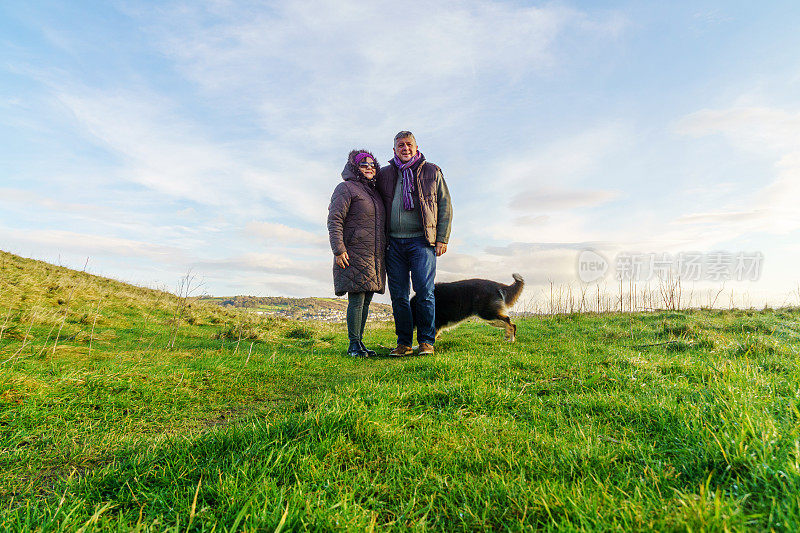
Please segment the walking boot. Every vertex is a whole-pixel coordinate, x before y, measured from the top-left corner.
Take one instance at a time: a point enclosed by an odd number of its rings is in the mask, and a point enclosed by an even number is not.
[[[362,347],[360,341],[355,340],[351,340],[347,352],[347,356],[360,357],[366,357],[367,353]]]
[[[365,352],[367,357],[373,357],[377,356],[377,352],[373,350],[368,349],[364,344],[363,341],[359,340],[359,342],[361,349]]]

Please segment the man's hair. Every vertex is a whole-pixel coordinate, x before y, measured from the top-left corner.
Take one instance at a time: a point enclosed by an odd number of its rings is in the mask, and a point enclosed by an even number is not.
[[[396,146],[396,141],[399,139],[407,138],[411,138],[414,142],[416,145],[416,141],[414,136],[412,132],[408,131],[401,131],[395,135],[394,139],[394,143]]]

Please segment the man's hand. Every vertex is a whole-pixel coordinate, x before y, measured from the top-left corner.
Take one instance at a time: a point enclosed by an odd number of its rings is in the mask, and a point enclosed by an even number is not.
[[[435,253],[437,257],[443,255],[447,250],[447,244],[445,243],[440,242],[436,242],[435,247]]]
[[[346,251],[341,254],[335,256],[335,261],[338,266],[342,268],[346,268],[349,264],[349,257],[347,252]]]

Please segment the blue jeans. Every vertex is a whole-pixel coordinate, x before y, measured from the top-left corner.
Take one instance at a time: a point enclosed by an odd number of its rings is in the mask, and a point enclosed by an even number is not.
[[[386,257],[386,268],[398,343],[407,346],[412,346],[414,320],[409,299],[410,290],[409,277],[417,297],[416,322],[418,342],[434,345],[435,339],[435,316],[434,283],[436,264],[435,248],[429,244],[424,237],[406,238],[397,238],[389,237],[389,244]]]

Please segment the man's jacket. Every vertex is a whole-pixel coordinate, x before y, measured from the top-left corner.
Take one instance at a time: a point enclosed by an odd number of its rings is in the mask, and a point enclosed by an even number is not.
[[[439,167],[422,159],[413,170],[415,180],[414,187],[414,202],[420,217],[423,234],[428,243],[432,246],[437,242],[448,243],[452,218],[452,209],[449,192]],[[377,188],[383,200],[386,214],[386,224],[387,234],[392,234],[392,206],[401,176],[392,160],[388,165],[380,169],[377,179]]]

